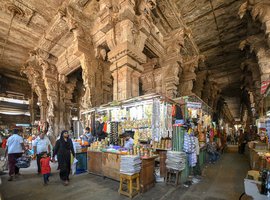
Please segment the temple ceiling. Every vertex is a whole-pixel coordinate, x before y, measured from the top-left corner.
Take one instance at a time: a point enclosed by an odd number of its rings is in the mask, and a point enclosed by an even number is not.
[[[185,55],[192,51],[191,55],[195,54],[202,55],[204,63],[200,64],[196,72],[201,71],[206,71],[212,82],[215,82],[227,104],[234,118],[240,118],[240,94],[243,87],[243,72],[242,63],[246,60],[247,56],[246,51],[242,51],[239,47],[240,43],[250,35],[256,35],[262,31],[259,23],[252,23],[252,18],[248,13],[241,19],[239,16],[239,9],[245,0],[157,0],[157,7],[152,10],[152,14],[153,22],[158,30],[164,35],[180,27],[184,28],[192,37],[188,38]],[[37,48],[40,48],[58,58],[56,65],[59,72],[66,75],[74,68],[79,65],[75,55],[71,55],[75,48],[72,44],[74,39],[72,31],[65,17],[67,11],[60,10],[70,4],[76,5],[76,9],[81,11],[82,15],[75,12],[74,18],[79,19],[84,30],[92,30],[99,9],[97,1],[93,0],[56,0],[44,1],[30,0],[26,1],[18,0],[2,0],[0,3],[0,69],[9,73],[9,74],[16,73],[20,76],[20,70],[29,58],[29,52]],[[146,47],[143,52],[151,59],[162,55],[162,45],[158,46],[158,31],[156,33],[145,41]],[[93,41],[99,45],[108,48],[104,41],[104,37],[101,32],[97,33],[90,31],[93,37]],[[155,43],[155,46],[161,48],[154,48],[150,45]],[[171,16],[176,13],[179,17]],[[99,41],[95,40],[98,34]]]

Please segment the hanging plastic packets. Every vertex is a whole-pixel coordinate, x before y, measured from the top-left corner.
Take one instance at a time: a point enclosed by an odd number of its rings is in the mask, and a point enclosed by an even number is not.
[[[152,137],[153,141],[159,141],[161,137],[160,134],[160,101],[158,99],[154,99],[153,103],[153,107],[152,124]]]
[[[196,151],[195,138],[191,135],[186,132],[184,135],[184,140],[183,151],[187,153],[192,153]]]
[[[167,136],[167,132],[165,124],[166,122],[166,110],[165,103],[161,103],[160,108],[160,128],[161,132],[160,130],[161,137],[166,138]]]
[[[197,157],[196,152],[192,152],[194,153],[188,154],[189,164],[189,166],[192,167],[196,166],[197,161]]]
[[[172,137],[172,105],[171,104],[167,104],[167,129],[169,133],[169,137]]]

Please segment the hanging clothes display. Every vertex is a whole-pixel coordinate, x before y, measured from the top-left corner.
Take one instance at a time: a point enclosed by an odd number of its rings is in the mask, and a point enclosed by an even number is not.
[[[195,137],[192,132],[190,135],[187,131],[184,135],[184,140],[183,151],[187,153],[188,160],[189,162],[189,166],[192,167],[196,166],[197,161],[196,148],[196,144]]]
[[[110,129],[110,135],[109,133],[110,139],[110,144],[112,144],[117,145],[118,143],[118,122],[111,122],[110,125],[111,126]]]
[[[161,104],[160,109],[160,134],[162,138],[166,138],[167,136],[167,130],[166,126],[167,118],[166,113],[167,115],[166,103],[162,103],[164,104]]]
[[[161,137],[160,132],[160,105],[161,107],[160,102],[158,99],[154,99],[153,102],[153,107],[152,124],[152,137],[153,141],[159,141]]]
[[[171,104],[167,104],[167,126],[168,134],[170,135],[168,135],[171,139],[172,137],[172,132],[173,128],[172,123],[172,106]]]

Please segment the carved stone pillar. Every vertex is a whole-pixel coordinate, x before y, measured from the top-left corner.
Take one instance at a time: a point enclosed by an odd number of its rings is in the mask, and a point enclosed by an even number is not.
[[[256,54],[259,67],[261,76],[261,81],[265,81],[270,79],[270,50],[265,43],[265,40],[263,35],[252,35],[254,36],[250,36],[245,40],[241,42],[239,47],[241,50],[245,49],[245,47],[249,46],[251,51],[254,51],[255,55]]]
[[[36,51],[31,51],[30,54],[29,58],[26,63],[21,70],[21,74],[22,73],[26,74],[28,81],[31,86],[32,90],[36,93],[38,97],[38,101],[40,109],[40,120],[43,124],[46,121],[47,117],[47,101],[48,103],[46,87],[45,86],[42,75],[42,69],[39,64]]]
[[[29,101],[30,118],[30,123],[33,124],[34,124],[34,123],[37,118],[37,104],[38,100],[36,95],[34,91],[32,89],[31,95],[31,99]]]
[[[59,126],[61,130],[65,130],[63,129],[69,130],[71,126],[70,121],[71,123],[71,101],[73,97],[72,95],[76,86],[76,79],[72,80],[67,80],[67,77],[63,75],[59,75],[59,118]]]
[[[209,100],[211,92],[211,87],[210,89],[211,85],[208,79],[207,79],[204,85],[204,87],[202,93],[202,99],[205,103],[209,105]]]
[[[149,94],[150,93],[155,92],[155,77],[154,75],[155,67],[157,63],[157,59],[151,59],[147,61],[148,62],[142,65],[144,69],[144,70],[141,76],[142,84],[143,93],[145,94]]]
[[[150,32],[150,23],[146,17],[142,15],[140,17],[136,17],[134,8],[135,6],[135,1],[125,0],[120,0],[119,3],[119,7],[120,9],[117,15],[118,19],[117,23],[113,24],[109,22],[112,27],[106,34],[106,41],[110,51],[108,54],[108,59],[112,64],[110,70],[114,79],[113,82],[113,89],[114,93],[113,98],[115,100],[121,100],[137,96],[139,95],[139,79],[140,75],[143,70],[142,63],[145,63],[147,57],[142,53],[147,36]]]
[[[40,49],[37,49],[36,51],[39,64],[42,69],[42,75],[47,93],[48,105],[47,116],[47,120],[46,120],[49,124],[49,128],[48,135],[52,143],[54,143],[60,131],[59,122],[59,114],[60,113],[56,112],[59,108],[59,102],[58,95],[59,97],[58,82],[58,73],[57,69],[55,65],[57,58],[50,54]]]
[[[260,67],[261,75],[261,81],[265,81],[270,80],[270,49],[266,50],[267,49],[260,48],[258,52],[257,53],[258,63]]]
[[[93,103],[93,91],[95,87],[95,83],[94,79],[95,73],[95,66],[94,60],[93,60],[85,54],[83,54],[80,58],[81,65],[82,69],[82,75],[84,87],[84,95],[82,99],[81,105],[81,109],[84,110],[86,110],[94,106]],[[91,68],[92,66],[92,70]]]
[[[252,0],[248,0],[240,7],[239,12],[240,17],[242,18],[247,11],[250,11],[251,16],[252,16],[254,21],[258,19],[262,24],[264,26],[265,34],[265,35],[267,38],[268,47],[270,48],[270,5],[269,0],[264,0],[256,1]]]
[[[165,95],[171,98],[175,98],[178,94],[177,87],[178,89],[179,81],[179,75],[182,74],[182,70],[181,66],[182,62],[182,57],[180,53],[181,48],[184,44],[184,30],[181,28],[175,30],[168,35],[164,38],[165,49],[166,53],[163,59],[163,61],[162,65],[165,66],[166,73],[164,74],[165,80],[164,78],[165,84]]]
[[[193,88],[193,92],[199,97],[202,98],[202,93],[204,85],[204,83],[206,79],[207,75],[207,71],[202,71],[198,72],[196,76],[196,80]]]
[[[181,96],[187,96],[195,94],[192,92],[193,88],[193,83],[196,79],[195,69],[198,67],[199,57],[200,56],[186,56],[185,58],[184,56],[183,67],[183,73],[181,77],[180,87],[180,92]]]

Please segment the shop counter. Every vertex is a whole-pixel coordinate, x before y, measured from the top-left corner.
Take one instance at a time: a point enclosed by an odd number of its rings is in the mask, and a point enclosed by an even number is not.
[[[120,163],[121,155],[116,153],[112,153],[104,152],[102,155],[102,164],[103,176],[114,179],[115,180],[119,181],[120,179]]]
[[[160,177],[165,177],[166,175],[166,166],[167,150],[165,149],[156,149],[156,151],[159,155],[160,169]]]
[[[108,152],[104,152],[88,151],[87,156],[88,154],[88,172],[110,178],[114,180],[119,181],[120,177],[120,168],[121,154]],[[141,191],[144,192],[154,186],[155,182],[155,178],[154,174],[155,168],[155,160],[158,156],[152,156],[154,157],[145,158],[141,158],[142,161],[140,175],[140,183]]]
[[[141,191],[144,192],[151,188],[155,185],[155,173],[154,175],[155,169],[155,159],[159,156],[154,156],[152,157],[146,158],[142,158],[142,162],[140,174],[140,183]]]
[[[262,156],[259,155],[260,152],[265,153],[269,151],[265,150],[262,150],[250,149],[250,163],[251,169],[260,171],[261,170],[267,167],[267,163],[266,159]]]
[[[88,168],[88,172],[91,173],[98,175],[103,175],[102,170],[102,152],[93,151],[89,151],[87,152]]]

